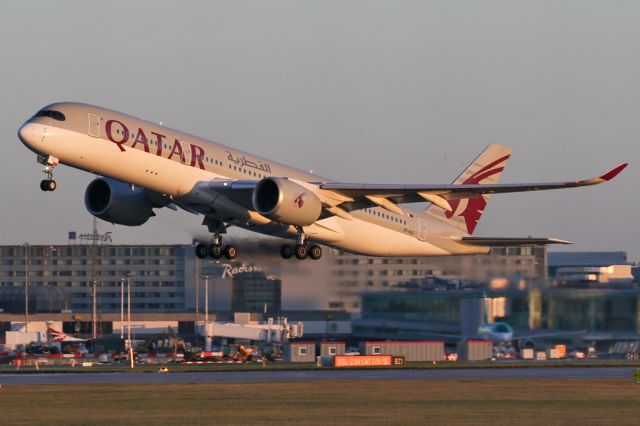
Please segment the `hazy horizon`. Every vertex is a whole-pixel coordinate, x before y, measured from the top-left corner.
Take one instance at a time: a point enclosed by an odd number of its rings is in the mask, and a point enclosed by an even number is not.
[[[531,182],[573,180],[596,176],[626,161],[631,165],[613,182],[590,188],[493,196],[475,234],[482,236],[548,236],[572,241],[576,244],[551,250],[627,251],[631,261],[640,261],[638,145],[640,138],[640,3],[584,1],[465,1],[329,2],[291,1],[177,3],[158,1],[91,3],[76,1],[7,3],[0,18],[0,45],[3,58],[0,130],[4,145],[0,186],[3,196],[1,244],[66,243],[68,231],[91,232],[92,217],[84,208],[83,195],[93,175],[61,165],[56,171],[57,192],[40,192],[41,166],[16,137],[18,127],[42,106],[55,101],[80,101],[111,108],[257,154],[341,181],[381,183],[449,183],[488,143],[501,143],[514,148],[501,182]],[[113,231],[115,243],[189,243],[193,237],[207,235],[200,218],[186,212],[161,211],[142,227],[130,228],[101,223],[101,232]]]

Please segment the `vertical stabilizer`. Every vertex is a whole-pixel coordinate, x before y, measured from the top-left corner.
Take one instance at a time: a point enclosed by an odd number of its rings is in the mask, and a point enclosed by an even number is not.
[[[497,184],[511,154],[511,148],[502,145],[491,144],[456,178],[453,184]],[[453,211],[448,212],[434,205],[428,207],[426,213],[446,222],[462,232],[460,234],[472,235],[487,205],[490,195],[486,194],[472,198],[448,200]]]

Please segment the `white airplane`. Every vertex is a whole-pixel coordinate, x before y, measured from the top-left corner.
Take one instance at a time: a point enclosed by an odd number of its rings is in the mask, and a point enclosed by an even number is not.
[[[486,340],[489,340],[493,342],[511,342],[513,335],[513,330],[510,325],[504,322],[497,322],[495,323],[485,323],[481,324],[478,328],[478,335]]]
[[[323,253],[319,243],[359,254],[383,256],[434,256],[488,253],[492,246],[551,244],[569,242],[547,238],[489,238],[472,236],[491,194],[578,187],[599,184],[612,179],[626,167],[625,163],[596,178],[556,183],[498,184],[512,149],[500,145],[489,145],[452,184],[357,184],[337,182],[242,151],[105,108],[79,103],[62,102],[43,107],[18,130],[20,141],[37,154],[47,176],[40,184],[42,191],[55,191],[54,168],[60,163],[103,176],[90,183],[85,194],[85,204],[89,212],[101,219],[116,224],[131,226],[143,225],[154,214],[153,208],[181,209],[204,216],[203,223],[213,235],[211,244],[198,244],[195,249],[198,257],[235,258],[238,250],[232,245],[222,246],[222,235],[229,226],[236,226],[264,234],[297,240],[297,245],[283,244],[281,256],[318,259]],[[407,203],[430,202],[424,211],[408,208]]]

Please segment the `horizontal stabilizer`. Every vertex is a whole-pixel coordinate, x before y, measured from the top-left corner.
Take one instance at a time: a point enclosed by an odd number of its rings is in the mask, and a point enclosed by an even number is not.
[[[571,242],[563,240],[551,238],[543,238],[529,237],[523,238],[501,237],[461,237],[460,242],[467,245],[480,246],[500,247],[517,246],[539,245],[562,244],[572,244]]]

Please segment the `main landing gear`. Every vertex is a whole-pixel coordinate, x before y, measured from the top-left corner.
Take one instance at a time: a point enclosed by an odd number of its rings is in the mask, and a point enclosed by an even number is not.
[[[224,246],[220,243],[215,243],[215,242],[209,245],[200,243],[196,245],[195,251],[198,258],[203,259],[210,257],[214,259],[219,259],[223,256],[230,260],[236,258],[238,253],[236,247],[232,245],[228,245]]]
[[[53,180],[53,175],[54,167],[58,165],[58,159],[54,157],[50,156],[45,157],[43,156],[38,156],[37,161],[44,166],[43,172],[46,174],[47,178],[40,182],[40,189],[43,191],[53,191],[57,188],[57,184],[55,180]]]
[[[223,246],[222,241],[221,233],[225,232],[226,229],[222,223],[223,222],[217,222],[209,227],[213,229],[214,236],[210,245],[200,243],[195,246],[195,253],[198,258],[203,259],[210,257],[214,259],[219,259],[223,256],[230,260],[231,260],[237,257],[238,251],[236,247],[232,245]]]
[[[281,255],[284,259],[288,259],[294,256],[301,260],[309,257],[312,259],[317,260],[321,258],[322,254],[322,249],[319,245],[315,245],[308,246],[306,237],[301,227],[298,227],[298,241],[296,246],[294,247],[288,244],[281,245]]]

